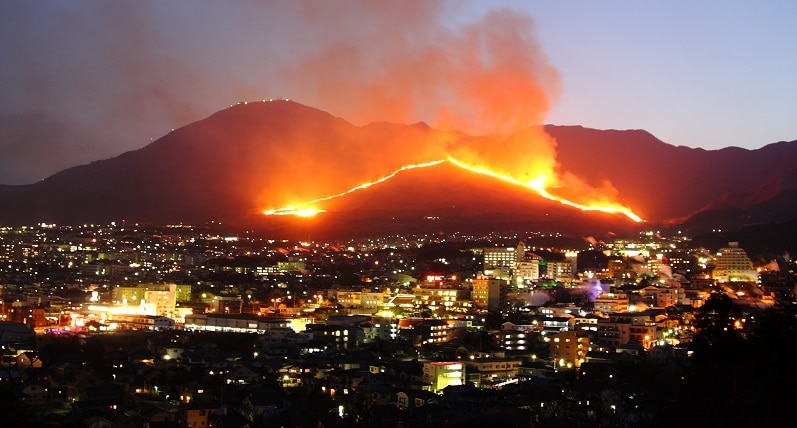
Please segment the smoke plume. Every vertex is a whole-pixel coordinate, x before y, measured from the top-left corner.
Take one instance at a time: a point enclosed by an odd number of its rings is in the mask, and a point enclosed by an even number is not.
[[[305,189],[300,197],[317,198],[349,188],[351,183],[376,179],[402,166],[450,158],[547,191],[549,196],[592,204],[616,200],[616,192],[609,182],[595,189],[557,165],[556,144],[540,127],[560,91],[560,75],[541,49],[532,17],[513,9],[496,9],[475,17],[460,12],[463,3],[442,1],[375,2],[366,0],[320,1],[282,1],[203,5],[201,12],[187,1],[114,3],[75,0],[46,9],[27,2],[0,5],[0,11],[8,25],[0,27],[0,38],[16,42],[0,44],[0,61],[13,65],[0,82],[0,123],[14,111],[29,121],[0,141],[0,150],[20,156],[0,159],[0,182],[13,183],[50,174],[73,163],[88,162],[138,148],[176,128],[238,102],[283,97],[324,110],[360,126],[375,122],[411,123],[424,122],[449,134],[436,138],[351,141],[330,157],[318,155],[326,141],[293,141],[272,157],[273,161],[294,160],[298,151],[315,155],[301,159],[305,171],[319,171],[318,180],[328,180],[315,192]],[[43,155],[33,133],[44,122],[62,125],[57,138],[48,138],[49,152],[69,154],[50,162],[36,162],[36,168],[12,168],[4,163]],[[351,164],[348,179],[333,187],[328,162]]]

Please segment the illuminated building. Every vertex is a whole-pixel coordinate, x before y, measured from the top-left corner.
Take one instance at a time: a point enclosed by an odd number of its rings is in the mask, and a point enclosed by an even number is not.
[[[529,281],[537,281],[540,277],[540,264],[538,259],[527,261],[521,261],[516,264],[516,268],[513,277],[515,284],[520,287]]]
[[[680,297],[683,295],[683,289],[679,285],[672,287],[658,287],[650,286],[646,287],[641,290],[642,294],[647,298],[652,301],[653,306],[662,308],[679,304]]]
[[[184,330],[229,332],[262,333],[275,329],[282,329],[291,327],[291,320],[273,317],[261,317],[250,314],[186,314],[185,319]]]
[[[197,400],[191,400],[192,395],[186,395],[179,398],[185,403],[181,408],[181,418],[183,421],[185,427],[194,428],[205,428],[210,426],[209,417],[217,410],[218,406],[215,402],[203,399]]]
[[[468,379],[474,382],[477,387],[486,388],[513,379],[517,378],[518,370],[522,363],[522,359],[518,357],[512,358],[497,358],[482,358],[467,360],[465,364],[468,374]]]
[[[277,264],[277,272],[300,272],[305,270],[306,266],[305,262],[293,257],[292,257],[287,261],[279,261]]]
[[[380,340],[394,340],[398,335],[398,319],[391,316],[375,316],[373,319],[373,327],[367,333],[366,341],[379,339]]]
[[[549,278],[555,278],[564,277],[573,278],[578,270],[578,251],[566,251],[564,264],[555,263],[549,268],[549,272],[554,273],[547,276]]]
[[[573,280],[574,265],[572,262],[566,261],[556,262],[558,261],[552,261],[547,263],[546,268],[546,277],[554,279],[561,282],[569,282]]]
[[[539,313],[548,317],[570,317],[582,311],[581,307],[573,303],[557,303],[553,305],[540,307],[538,310]]]
[[[516,324],[508,321],[501,324],[501,331],[515,331],[525,333],[537,332],[542,330],[542,326],[536,320],[531,322],[531,324]]]
[[[200,301],[207,305],[207,312],[210,312],[222,314],[238,314],[242,312],[243,304],[243,300],[238,296],[220,296],[207,292],[203,292],[200,297]]]
[[[669,264],[672,268],[673,271],[680,272],[684,272],[688,273],[692,271],[696,268],[696,262],[695,258],[686,253],[678,252],[670,252],[667,257]]]
[[[384,305],[385,295],[383,292],[375,291],[371,291],[367,289],[355,290],[349,290],[329,289],[328,295],[336,299],[337,303],[347,309],[359,310],[365,313],[375,313]]]
[[[533,332],[514,329],[505,329],[502,324],[501,338],[504,348],[508,351],[527,351],[529,348],[531,343],[534,339],[535,335]]]
[[[637,270],[633,268],[629,262],[629,259],[625,257],[613,257],[608,259],[607,268],[607,277],[610,278],[630,280],[636,279],[638,274]]]
[[[430,390],[435,393],[440,393],[445,387],[450,386],[463,385],[465,382],[465,366],[460,362],[427,362],[423,363],[422,381],[430,385]]]
[[[744,249],[738,247],[738,242],[730,242],[728,247],[720,249],[715,259],[715,267],[713,271],[713,278],[720,282],[757,282],[758,278],[758,272],[752,268],[752,263]]]
[[[171,318],[160,316],[149,315],[129,314],[111,314],[108,322],[111,330],[152,330],[156,331],[171,330],[175,328],[175,321]]]
[[[604,293],[595,298],[594,303],[594,310],[606,313],[627,312],[629,307],[629,299],[627,294],[621,293],[614,293],[610,292],[608,293]]]
[[[663,258],[663,254],[657,254],[656,257],[647,259],[646,267],[649,274],[655,277],[658,277],[663,265],[667,269],[669,269],[669,265],[666,264]]]
[[[267,276],[273,274],[279,273],[278,266],[274,265],[275,266],[259,266],[255,267],[255,274],[259,276]]]
[[[507,283],[504,279],[490,278],[480,276],[472,280],[472,291],[471,298],[475,307],[479,309],[485,309],[492,312],[498,312],[502,304],[506,299],[507,291]]]
[[[172,316],[175,310],[176,302],[181,301],[191,301],[191,285],[164,284],[145,283],[132,286],[118,286],[111,289],[111,298],[114,303],[118,305],[133,306],[141,306],[147,308],[145,312],[151,315]]]
[[[483,268],[486,275],[497,271],[500,272],[500,278],[509,279],[513,274],[518,262],[524,261],[525,257],[525,244],[521,242],[515,247],[485,247],[483,250]]]
[[[440,344],[449,340],[451,329],[448,323],[444,320],[431,319],[427,320],[423,320],[413,325],[413,337],[416,337],[420,340],[421,344]]]
[[[620,345],[635,344],[639,344],[647,349],[656,341],[657,328],[655,322],[651,321],[649,315],[644,313],[613,313],[607,318],[599,319],[597,329],[598,334],[597,339],[597,343],[602,346],[608,346],[615,347]]]
[[[307,332],[313,341],[319,341],[332,344],[336,350],[351,349],[356,348],[364,343],[365,337],[365,333],[361,327],[354,325],[337,325],[315,324],[307,324]]]
[[[569,368],[573,367],[578,368],[585,359],[587,353],[590,347],[590,340],[587,332],[579,330],[577,331],[568,331],[557,333],[551,336],[549,344],[550,352],[550,356],[558,368]]]
[[[466,290],[462,289],[447,287],[437,286],[433,283],[429,284],[425,282],[424,286],[420,285],[413,288],[414,304],[417,306],[425,306],[434,311],[439,307],[452,308],[465,299]]]
[[[405,337],[417,346],[428,344],[443,343],[451,339],[451,336],[454,326],[453,320],[430,319],[418,318],[403,318],[398,321],[399,336]]]
[[[578,330],[597,331],[597,325],[599,317],[592,313],[584,316],[578,316],[574,317],[571,321],[571,325],[573,330]]]
[[[543,329],[542,334],[548,336],[564,331],[568,331],[571,325],[571,321],[574,317],[571,315],[567,316],[563,316],[555,317],[548,316],[544,318],[542,324]]]
[[[10,310],[6,318],[10,321],[16,322],[34,327],[46,327],[49,323],[45,316],[45,311],[44,307],[38,306],[31,306],[26,300],[21,302],[12,302]]]

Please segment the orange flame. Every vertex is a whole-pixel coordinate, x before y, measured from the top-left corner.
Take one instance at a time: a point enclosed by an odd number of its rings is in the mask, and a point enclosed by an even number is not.
[[[413,169],[428,167],[448,162],[456,166],[472,172],[488,176],[532,190],[544,198],[585,211],[598,211],[613,214],[621,214],[636,222],[643,222],[642,218],[637,215],[629,208],[619,204],[611,203],[600,204],[596,203],[587,204],[575,202],[552,194],[548,189],[551,176],[541,172],[535,177],[525,182],[516,178],[486,169],[468,165],[450,156],[447,160],[438,160],[426,163],[406,165],[379,179],[361,184],[343,192],[312,200],[302,204],[289,206],[278,209],[265,211],[264,215],[295,215],[303,217],[311,217],[326,210],[314,208],[313,205],[349,194],[389,180],[401,172]]]
[[[312,205],[337,198],[372,186],[386,181],[392,178],[401,172],[413,169],[433,166],[445,162],[445,160],[437,160],[425,163],[406,165],[381,178],[374,181],[364,183],[342,192],[335,194],[315,199],[302,204],[294,205],[272,210],[268,210],[263,213],[266,215],[296,215],[305,217],[309,217],[325,211],[313,208]]]
[[[527,182],[522,181],[509,176],[500,174],[489,170],[467,165],[453,158],[449,158],[448,161],[461,168],[480,174],[486,175],[492,177],[533,190],[543,197],[550,200],[585,211],[597,211],[614,214],[622,214],[636,222],[643,222],[642,218],[635,214],[630,208],[617,204],[612,204],[600,205],[594,204],[588,205],[575,202],[555,196],[547,190],[546,185],[551,179],[544,174],[540,174],[535,178]]]

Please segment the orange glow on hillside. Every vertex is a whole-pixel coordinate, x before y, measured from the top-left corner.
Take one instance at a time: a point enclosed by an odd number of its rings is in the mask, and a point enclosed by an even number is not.
[[[268,130],[275,143],[267,154],[251,158],[259,163],[252,167],[260,171],[260,159],[271,159],[283,168],[277,175],[265,171],[250,183],[258,186],[255,204],[267,215],[293,215],[310,216],[323,212],[322,203],[379,184],[406,170],[446,163],[532,191],[542,197],[580,210],[619,214],[639,223],[642,219],[624,204],[619,191],[607,180],[597,184],[600,175],[566,170],[557,161],[557,141],[545,133],[542,123],[561,92],[561,76],[541,49],[532,18],[506,9],[492,12],[460,29],[453,29],[445,24],[445,9],[435,2],[388,2],[380,7],[362,9],[363,16],[352,16],[352,11],[331,5],[312,15],[321,20],[317,24],[339,23],[339,32],[311,55],[296,60],[280,70],[281,81],[294,82],[299,93],[307,94],[314,104],[334,107],[337,114],[363,126],[355,127],[345,122],[315,115],[304,121],[305,114],[282,115]],[[380,31],[383,25],[372,26],[376,31],[364,33],[349,23],[363,21],[397,25],[405,31],[393,32]],[[286,128],[287,118],[304,120]],[[369,43],[359,43],[364,34],[369,37]],[[398,123],[415,124],[399,128]]]
[[[379,179],[361,184],[343,192],[315,199],[301,204],[289,206],[273,210],[268,210],[263,213],[266,215],[295,215],[305,217],[310,217],[325,211],[313,208],[311,207],[320,202],[328,201],[372,186],[386,181],[400,173],[408,170],[433,166],[445,162],[445,160],[437,160],[431,162],[406,165]]]
[[[309,207],[295,206],[290,206],[275,210],[269,210],[264,212],[265,215],[294,215],[300,217],[312,217],[320,213],[326,212],[326,210]]]
[[[469,165],[450,156],[447,160],[440,160],[419,164],[412,164],[401,167],[390,174],[377,180],[361,184],[343,192],[315,199],[302,204],[289,206],[278,209],[265,211],[264,215],[294,215],[302,217],[311,217],[326,210],[312,208],[316,204],[343,196],[375,185],[387,181],[403,171],[437,165],[447,161],[456,166],[472,172],[488,176],[516,185],[530,189],[544,198],[585,211],[596,211],[613,214],[621,214],[636,222],[644,221],[628,207],[615,203],[589,201],[585,202],[578,202],[554,195],[550,190],[552,182],[556,181],[554,176],[543,171],[539,171],[536,176],[532,176],[527,182],[519,179],[484,168]]]
[[[638,223],[642,219],[625,205],[619,191],[607,180],[597,185],[600,175],[565,170],[557,161],[557,142],[544,131],[545,117],[561,93],[561,76],[541,49],[532,18],[509,10],[495,10],[458,30],[446,25],[445,10],[436,2],[387,2],[379,7],[360,9],[360,16],[331,4],[312,14],[315,26],[337,23],[339,31],[310,55],[298,57],[280,69],[280,81],[293,83],[297,91],[317,105],[334,107],[336,114],[362,126],[353,126],[345,121],[299,111],[290,105],[280,106],[279,122],[269,122],[268,139],[276,144],[263,145],[253,139],[252,146],[268,148],[267,152],[249,159],[259,175],[247,181],[256,187],[255,205],[267,215],[292,215],[310,217],[333,207],[323,203],[387,181],[403,171],[445,163],[498,179],[576,209],[621,214]],[[269,159],[282,168],[277,175],[261,167],[261,159]],[[352,26],[350,22],[377,22],[372,31],[363,33],[360,26]],[[382,23],[405,30],[396,32],[382,31]],[[359,43],[366,35],[370,43]],[[219,132],[230,135],[227,128]]]
[[[618,204],[601,204],[579,203],[555,196],[548,191],[546,186],[552,179],[543,173],[541,173],[531,180],[526,182],[488,170],[467,165],[453,158],[449,158],[448,161],[457,166],[479,174],[490,176],[516,185],[526,187],[536,192],[544,198],[586,211],[597,211],[614,214],[622,214],[636,222],[644,221],[629,208]]]

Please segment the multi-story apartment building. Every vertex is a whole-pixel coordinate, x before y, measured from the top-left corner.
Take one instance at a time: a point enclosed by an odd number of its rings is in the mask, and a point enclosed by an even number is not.
[[[536,259],[526,260],[517,262],[513,277],[513,283],[519,287],[523,288],[529,282],[538,280],[540,277],[540,271],[539,267],[540,260]]]
[[[570,261],[552,261],[547,263],[546,268],[546,277],[553,279],[560,282],[569,282],[573,280],[574,264]]]
[[[577,331],[565,331],[552,335],[549,342],[550,352],[550,357],[558,367],[564,367],[569,368],[573,367],[578,368],[585,361],[586,355],[590,348],[590,341],[588,333],[582,330]]]
[[[507,274],[511,275],[518,262],[524,261],[525,257],[525,244],[521,242],[515,247],[485,247],[483,250],[483,256],[484,260],[483,267],[485,272],[497,269],[506,270]]]
[[[505,329],[503,325],[500,333],[501,341],[505,350],[512,352],[524,352],[530,350],[531,343],[534,339],[535,333],[528,331],[512,329]]]
[[[366,342],[374,340],[392,340],[397,338],[399,326],[398,319],[391,316],[374,316],[372,326],[370,329],[364,328],[366,336],[365,339]]]
[[[657,338],[657,328],[655,322],[651,320],[648,313],[612,313],[606,318],[599,319],[597,325],[597,344],[602,346],[615,347],[620,345],[635,344],[641,345],[647,349],[654,343]]]
[[[446,320],[434,319],[410,318],[403,318],[398,321],[399,335],[408,339],[414,344],[418,346],[425,344],[439,344],[450,340],[453,329],[453,325]]]
[[[738,242],[730,242],[727,247],[720,249],[714,260],[715,267],[713,271],[713,278],[720,282],[757,282],[758,278],[758,272],[753,268],[752,263],[744,249],[738,247]]]
[[[471,298],[475,308],[495,312],[499,311],[502,305],[506,301],[508,285],[506,281],[502,279],[480,276],[472,280],[472,288]]]
[[[606,313],[627,312],[629,307],[629,299],[628,294],[610,292],[601,294],[594,299],[594,310]]]

